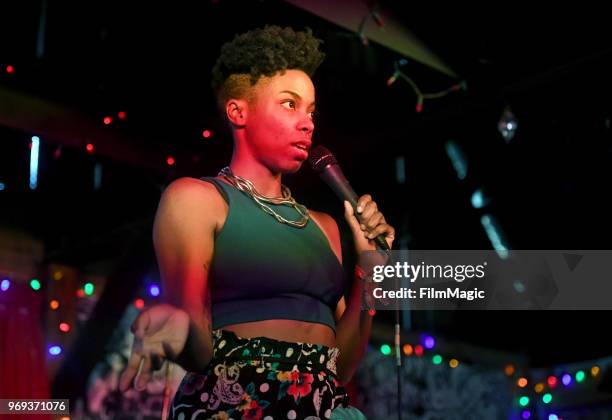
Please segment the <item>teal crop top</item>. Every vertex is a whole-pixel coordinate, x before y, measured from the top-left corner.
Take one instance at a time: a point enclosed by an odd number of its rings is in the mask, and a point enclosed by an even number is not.
[[[265,212],[248,196],[231,185],[214,178],[201,178],[214,184],[227,202],[229,207],[225,224],[215,239],[214,252],[208,276],[211,292],[213,329],[217,329],[226,325],[272,319],[289,319],[325,324],[335,330],[334,310],[344,291],[344,272],[325,235],[312,218],[303,229],[297,228],[280,223],[273,217]],[[295,220],[299,217],[293,208],[280,205],[271,205],[277,213],[290,220]]]

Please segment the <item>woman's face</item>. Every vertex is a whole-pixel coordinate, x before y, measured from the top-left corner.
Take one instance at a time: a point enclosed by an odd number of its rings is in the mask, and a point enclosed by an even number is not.
[[[296,172],[307,158],[311,146],[314,127],[313,116],[315,108],[315,88],[309,76],[300,70],[288,70],[282,75],[278,73],[272,77],[262,77],[254,87],[256,96],[249,106],[249,114],[245,126],[247,143],[253,156],[273,172],[288,173]]]

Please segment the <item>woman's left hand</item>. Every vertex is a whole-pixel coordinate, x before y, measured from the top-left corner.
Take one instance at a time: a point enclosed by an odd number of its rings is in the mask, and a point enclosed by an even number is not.
[[[395,236],[395,230],[391,225],[387,224],[383,215],[378,209],[377,205],[369,194],[359,197],[357,204],[357,212],[359,221],[355,215],[353,209],[348,201],[344,201],[345,211],[345,218],[351,229],[358,257],[360,256],[361,252],[377,250],[374,239],[383,233],[390,250]]]

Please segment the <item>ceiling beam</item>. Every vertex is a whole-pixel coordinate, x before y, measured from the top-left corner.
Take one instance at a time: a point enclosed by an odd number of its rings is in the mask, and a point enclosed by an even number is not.
[[[404,56],[408,57],[444,74],[456,78],[460,78],[457,74],[420,40],[383,9],[379,9],[378,13],[385,25],[379,28],[371,16],[366,19],[362,29],[362,34],[368,39],[376,42]],[[338,25],[357,34],[363,21],[371,12],[366,1],[344,0],[285,0],[289,3]]]

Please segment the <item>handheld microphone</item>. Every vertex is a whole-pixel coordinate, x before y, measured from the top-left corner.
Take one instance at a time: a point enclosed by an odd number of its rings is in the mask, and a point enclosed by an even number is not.
[[[354,209],[354,213],[358,220],[361,221],[361,216],[356,210],[358,197],[345,177],[334,155],[326,148],[319,145],[310,152],[308,160],[312,168],[335,193],[342,201],[347,200]],[[382,234],[373,239],[375,241],[377,248],[386,251],[390,250],[383,234]]]

